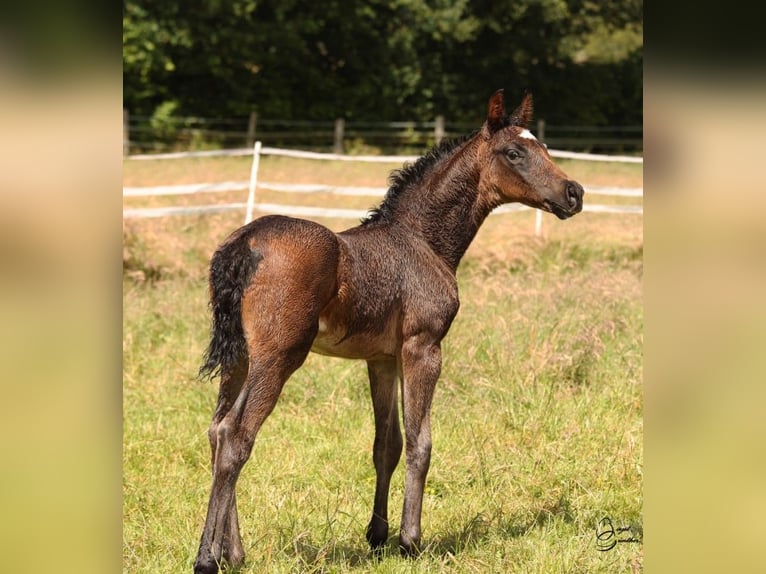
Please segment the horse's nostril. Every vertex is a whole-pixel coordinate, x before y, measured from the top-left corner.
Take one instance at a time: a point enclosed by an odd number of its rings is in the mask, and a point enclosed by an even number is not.
[[[582,196],[581,192],[582,188],[576,183],[571,181],[566,184],[566,193],[568,202],[571,207],[575,207]]]

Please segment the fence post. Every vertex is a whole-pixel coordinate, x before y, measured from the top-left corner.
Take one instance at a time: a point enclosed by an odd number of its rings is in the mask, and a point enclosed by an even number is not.
[[[445,136],[445,119],[443,115],[438,115],[435,119],[434,136],[436,145],[440,144]]]
[[[246,146],[250,147],[254,146],[256,130],[257,120],[257,114],[255,111],[251,111],[249,116],[247,132],[246,141]]]
[[[544,143],[545,139],[545,120],[543,119],[538,119],[537,122],[537,139],[542,143]]]
[[[255,199],[255,191],[256,187],[260,153],[261,147],[261,142],[257,140],[254,144],[253,157],[253,161],[251,169],[251,173],[249,191],[246,214],[245,223],[246,224],[252,221]]]
[[[538,209],[536,209],[535,231],[535,235],[538,237],[541,236],[542,226],[542,211]]]
[[[123,108],[123,156],[128,156],[130,152],[130,137],[129,114],[127,108]]]
[[[343,140],[344,136],[344,130],[345,122],[344,118],[338,118],[335,120],[334,131],[334,137],[333,152],[336,154],[343,154],[344,152]]]

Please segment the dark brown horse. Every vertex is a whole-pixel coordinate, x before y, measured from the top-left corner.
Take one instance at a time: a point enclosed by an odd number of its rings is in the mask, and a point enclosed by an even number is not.
[[[486,216],[499,205],[515,201],[568,218],[582,210],[583,188],[555,166],[546,150],[526,129],[532,115],[532,99],[528,94],[512,114],[505,114],[502,90],[490,97],[487,120],[480,129],[459,141],[443,144],[422,158],[392,175],[390,188],[382,204],[361,225],[337,234],[317,223],[280,216],[262,217],[236,230],[213,255],[210,270],[210,290],[213,319],[212,337],[201,374],[221,376],[218,402],[209,431],[212,454],[213,481],[206,520],[194,569],[195,573],[215,573],[221,564],[239,565],[244,561],[234,490],[241,469],[250,456],[257,433],[275,405],[285,382],[311,352],[367,361],[376,428],[373,455],[377,478],[372,515],[365,537],[376,552],[386,543],[389,531],[388,500],[390,480],[405,445],[406,459],[405,490],[398,545],[405,556],[417,553],[421,542],[421,506],[431,450],[430,405],[441,367],[441,344],[459,308],[456,268]],[[401,386],[404,441],[399,427],[397,379]]]

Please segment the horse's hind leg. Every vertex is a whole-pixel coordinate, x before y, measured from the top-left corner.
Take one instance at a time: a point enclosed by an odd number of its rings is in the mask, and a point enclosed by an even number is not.
[[[294,305],[290,310],[283,310],[279,313],[264,313],[261,306],[267,295],[264,290],[254,289],[250,292],[251,302],[243,306],[243,324],[246,332],[249,363],[247,374],[234,401],[211,433],[211,441],[214,445],[213,482],[206,520],[194,569],[196,574],[216,574],[223,558],[231,559],[230,565],[237,566],[244,560],[244,554],[239,537],[235,504],[235,485],[241,470],[250,455],[258,431],[275,406],[284,384],[290,376],[305,360],[317,333],[319,312],[327,296],[317,295],[314,288],[295,290],[295,283],[283,283],[280,287]],[[229,557],[225,556],[228,544]],[[223,402],[231,400],[228,395]]]
[[[403,443],[398,419],[397,396],[397,366],[395,358],[390,360],[368,361],[368,368],[375,419],[375,438],[373,450],[373,459],[376,471],[376,487],[372,517],[367,529],[366,536],[369,543],[374,552],[379,552],[387,540],[389,531],[388,514],[388,502],[390,479],[399,461]]]
[[[223,558],[232,566],[239,566],[245,557],[239,537],[235,501],[235,485],[241,470],[251,453],[255,438],[262,425],[275,406],[284,384],[289,377],[305,360],[310,344],[309,340],[307,345],[284,352],[261,353],[256,360],[251,358],[250,368],[240,391],[231,407],[216,426],[215,435],[215,454],[213,482],[207,516],[194,569],[196,574],[216,574]],[[227,544],[229,556],[226,556]]]
[[[222,372],[217,405],[208,432],[208,436],[211,448],[211,467],[215,478],[215,467],[219,425],[230,410],[240,393],[248,371],[248,361],[244,358],[241,363],[229,372]],[[222,557],[230,566],[238,566],[243,562],[244,556],[239,529],[235,493],[229,511],[229,519],[225,527],[224,540],[222,550]]]
[[[257,433],[275,406],[284,384],[292,373],[304,362],[317,333],[319,314],[335,293],[340,245],[332,232],[314,223],[275,216],[263,218],[252,223],[216,252],[211,263],[211,288],[214,313],[214,331],[205,370],[218,364],[232,363],[231,350],[246,352],[249,361],[247,373],[238,392],[224,393],[220,416],[210,434],[214,453],[212,486],[206,519],[194,568],[196,574],[215,574],[224,557],[241,564],[244,556],[238,532],[235,489],[240,471],[250,455]],[[243,267],[240,263],[246,256],[258,261]]]

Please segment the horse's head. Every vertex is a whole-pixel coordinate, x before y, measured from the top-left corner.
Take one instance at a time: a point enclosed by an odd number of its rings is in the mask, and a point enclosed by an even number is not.
[[[503,91],[499,90],[490,98],[487,119],[482,129],[483,151],[488,166],[482,177],[500,197],[502,203],[517,202],[553,213],[560,219],[571,217],[582,210],[584,190],[580,184],[571,179],[558,167],[554,164],[546,148],[527,129],[533,113],[531,94],[526,94],[517,109],[508,116],[505,111]]]

